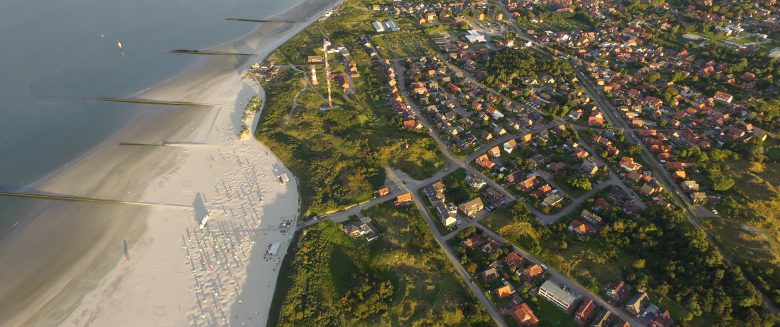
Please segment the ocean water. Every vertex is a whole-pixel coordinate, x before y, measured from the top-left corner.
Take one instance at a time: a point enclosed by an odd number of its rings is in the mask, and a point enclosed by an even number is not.
[[[226,21],[227,17],[263,19],[272,17],[293,7],[303,0],[82,0],[55,1],[45,0],[2,0],[0,4],[0,119],[0,190],[18,190],[58,169],[97,145],[125,124],[139,108],[133,106],[94,102],[94,97],[126,97],[162,82],[192,66],[199,56],[169,53],[174,49],[205,49],[236,38],[258,27],[253,23]],[[34,201],[0,198],[0,236],[4,235],[23,218]],[[117,40],[124,44],[124,52],[118,49]]]

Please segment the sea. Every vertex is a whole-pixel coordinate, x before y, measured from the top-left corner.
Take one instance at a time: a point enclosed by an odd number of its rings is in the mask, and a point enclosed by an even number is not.
[[[191,67],[199,56],[170,53],[175,49],[204,49],[235,39],[257,28],[257,23],[227,21],[228,17],[257,19],[272,18],[302,2],[303,0],[80,0],[57,1],[44,0],[2,0],[0,4],[0,191],[19,191],[66,165],[99,144],[127,123],[136,113],[137,107],[97,102],[94,98],[105,97],[124,98],[171,78]],[[24,200],[0,196],[0,238],[9,233],[36,208],[34,200]],[[118,49],[117,42],[122,42],[123,50]]]

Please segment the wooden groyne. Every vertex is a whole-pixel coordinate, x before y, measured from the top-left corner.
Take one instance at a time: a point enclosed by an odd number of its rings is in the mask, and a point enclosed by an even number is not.
[[[223,56],[252,56],[257,54],[251,53],[240,53],[220,51],[204,51],[198,50],[180,49],[170,50],[171,53],[178,54],[206,55]]]
[[[101,97],[97,97],[94,101],[105,102],[129,103],[140,104],[159,105],[180,106],[207,107],[214,107],[214,105],[210,104],[181,101],[162,100],[158,100],[138,98],[123,98]]]
[[[123,146],[137,146],[158,147],[198,147],[211,146],[207,143],[182,142],[173,142],[165,141],[161,143],[150,143],[128,142],[119,142],[118,145]]]
[[[300,21],[285,20],[267,19],[258,19],[238,18],[234,18],[230,17],[232,18],[225,18],[226,20],[231,21],[245,22],[260,23],[300,23]]]
[[[155,206],[172,207],[184,209],[192,209],[193,206],[176,204],[154,203],[147,202],[129,201],[110,199],[105,199],[85,197],[65,195],[47,194],[8,192],[0,191],[0,196],[33,199],[58,201],[79,202],[84,202],[106,204],[120,204],[146,206]]]

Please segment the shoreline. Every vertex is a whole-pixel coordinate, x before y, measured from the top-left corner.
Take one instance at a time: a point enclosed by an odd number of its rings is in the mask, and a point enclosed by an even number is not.
[[[320,17],[323,12],[338,6],[342,1],[308,0],[276,16],[295,14],[300,11],[308,11],[306,22],[293,24],[263,24],[247,35],[213,48],[237,47],[254,40],[262,55],[242,60],[235,58],[204,58],[185,71],[137,94],[152,98],[170,94],[186,95],[180,98],[218,96],[223,108],[212,110],[182,108],[170,109],[149,109],[137,114],[121,129],[92,149],[52,173],[28,186],[52,192],[138,200],[153,199],[165,203],[191,204],[192,198],[183,188],[187,182],[193,190],[215,192],[217,180],[189,181],[210,166],[218,174],[236,167],[233,160],[242,156],[248,165],[237,162],[238,168],[257,170],[260,202],[262,225],[274,225],[286,217],[296,219],[301,214],[296,179],[281,188],[273,175],[280,171],[291,174],[271,152],[256,140],[238,141],[238,131],[235,116],[243,113],[247,83],[241,80],[240,72],[251,62],[264,59],[274,50]],[[37,238],[52,233],[69,234],[72,239],[83,238],[95,242],[77,247],[86,252],[67,255],[53,266],[67,269],[37,283],[19,302],[32,306],[13,312],[13,319],[4,319],[2,325],[45,324],[57,321],[70,325],[101,325],[101,320],[117,325],[135,325],[144,320],[149,323],[193,324],[192,311],[197,301],[191,298],[192,281],[186,266],[176,261],[182,249],[180,236],[196,227],[192,215],[159,208],[141,209],[107,205],[101,208],[47,202],[40,204],[42,213],[14,229],[0,249],[14,254],[0,253],[0,263],[29,255],[31,246],[39,246]],[[229,146],[236,156],[226,160],[214,159],[214,148],[184,148],[176,151],[133,149],[119,149],[111,143],[124,138],[153,141],[155,137],[187,141],[228,139],[223,143],[215,142],[217,147]],[[277,268],[269,266],[269,272],[264,272],[261,249],[271,239],[286,240],[278,235],[249,243],[247,269],[260,271],[261,276],[241,276],[237,282],[272,279],[275,287]],[[264,306],[260,297],[272,298],[274,290],[269,285],[236,303],[237,296],[222,301],[228,304],[237,303],[236,311],[251,306],[267,311],[271,305]],[[226,198],[222,203],[214,194],[204,196],[212,210],[252,205],[248,199],[237,204]],[[150,291],[159,294],[163,308],[178,307],[161,315],[157,307],[143,307],[142,303],[152,299]],[[128,265],[121,262],[121,239],[130,240]],[[54,211],[92,217],[56,221]],[[231,221],[227,213],[209,212],[214,223]],[[230,181],[241,188],[247,175],[240,175]],[[64,237],[50,246],[70,246],[71,241]],[[109,157],[121,166],[94,162]],[[262,108],[253,116],[253,135]],[[78,228],[93,227],[92,237],[77,234],[90,232]],[[289,243],[284,241],[279,256],[285,255]],[[123,180],[115,175],[124,175],[136,180]],[[269,38],[262,33],[268,30],[274,31]],[[50,266],[39,262],[33,266]],[[113,226],[113,231],[101,230]]]

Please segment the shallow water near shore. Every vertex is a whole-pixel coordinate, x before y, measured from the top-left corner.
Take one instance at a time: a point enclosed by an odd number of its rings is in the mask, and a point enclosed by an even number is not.
[[[231,17],[269,18],[303,1],[247,0],[211,1],[207,0],[180,1],[176,0],[101,1],[95,0],[48,1],[38,0],[10,0],[0,3],[0,44],[6,45],[0,56],[0,116],[0,189],[16,190],[43,177],[97,145],[145,108],[131,105],[94,102],[94,97],[127,97],[177,75],[203,56],[169,53],[175,49],[204,49],[239,37],[257,28],[257,24],[224,20]],[[28,213],[28,204],[14,199],[0,199],[0,236],[4,235]],[[117,40],[122,42],[124,50],[117,48]]]

